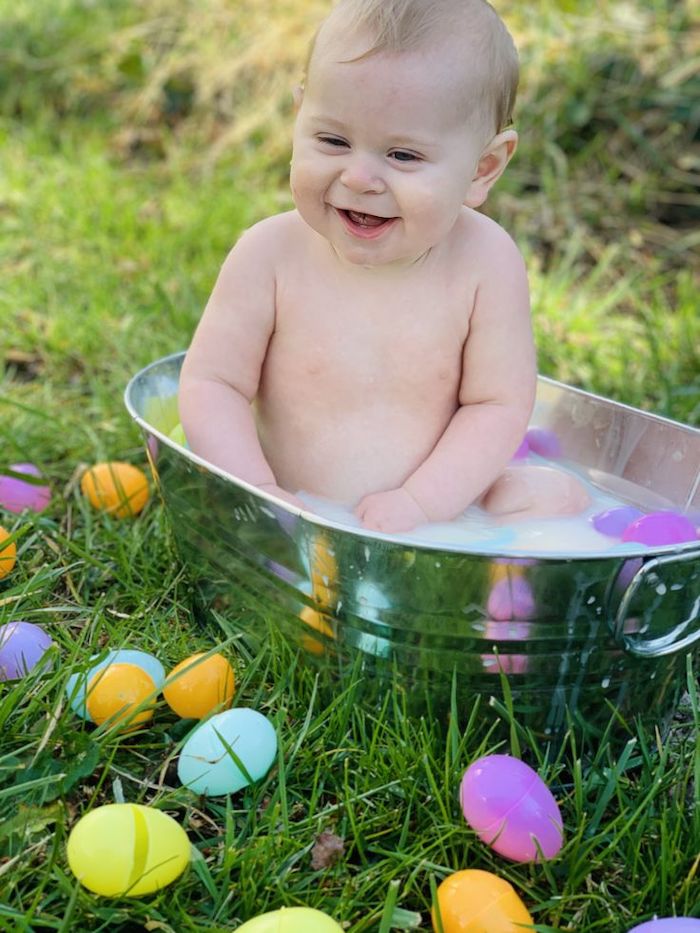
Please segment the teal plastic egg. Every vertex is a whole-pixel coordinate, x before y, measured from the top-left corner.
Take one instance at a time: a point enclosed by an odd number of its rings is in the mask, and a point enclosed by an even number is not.
[[[263,914],[248,921],[238,928],[237,933],[342,933],[343,929],[338,923],[326,914],[315,909],[304,907],[288,907]]]
[[[66,685],[66,692],[71,708],[78,716],[89,721],[93,721],[87,710],[86,697],[88,686],[97,672],[115,663],[135,665],[143,670],[151,677],[157,690],[161,689],[165,679],[165,669],[159,660],[147,652],[133,649],[116,649],[110,651],[101,660],[97,661],[100,655],[94,655],[90,660],[95,662],[84,671],[72,674],[69,678]]]
[[[178,764],[178,775],[181,782],[197,794],[216,796],[234,793],[266,775],[276,756],[277,748],[277,736],[273,725],[263,714],[248,708],[235,708],[215,715],[195,728],[183,745]]]

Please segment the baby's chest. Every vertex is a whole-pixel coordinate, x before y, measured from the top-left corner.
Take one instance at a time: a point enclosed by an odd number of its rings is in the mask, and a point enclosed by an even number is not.
[[[416,395],[437,390],[453,392],[459,383],[464,342],[468,331],[469,309],[445,295],[399,294],[371,296],[335,294],[312,294],[306,293],[279,301],[276,329],[268,353],[269,363],[293,385],[303,384],[314,394],[320,391],[336,392],[406,394]]]

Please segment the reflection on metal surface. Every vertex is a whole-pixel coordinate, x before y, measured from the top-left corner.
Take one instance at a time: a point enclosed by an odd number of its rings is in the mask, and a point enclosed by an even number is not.
[[[198,603],[207,611],[215,610],[254,647],[278,631],[322,672],[328,683],[342,682],[351,670],[362,674],[367,703],[393,690],[404,691],[420,712],[428,696],[432,710],[447,709],[454,679],[458,704],[470,709],[475,696],[500,696],[502,676],[506,676],[518,721],[541,736],[555,735],[572,722],[576,728],[596,735],[609,723],[611,709],[650,725],[662,722],[673,710],[683,682],[686,651],[696,651],[700,629],[700,545],[696,542],[659,554],[641,547],[637,552],[516,556],[503,553],[475,554],[450,545],[445,548],[344,528],[279,502],[203,463],[167,437],[176,422],[180,354],[157,362],[134,377],[127,390],[126,405],[145,433],[148,454],[175,531],[175,540],[196,583]],[[661,498],[675,508],[699,507],[700,432],[542,379],[533,423],[557,433],[565,457],[577,462],[591,479],[608,488],[624,487],[628,498]]]

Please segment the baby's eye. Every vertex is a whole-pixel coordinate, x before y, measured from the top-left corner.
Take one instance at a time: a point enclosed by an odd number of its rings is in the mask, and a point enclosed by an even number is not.
[[[323,135],[318,137],[319,141],[325,144],[329,145],[333,147],[345,147],[349,144],[345,140],[339,137]]]
[[[403,163],[416,162],[420,161],[420,157],[415,153],[404,150],[396,150],[389,153],[389,156],[395,160],[395,161]]]

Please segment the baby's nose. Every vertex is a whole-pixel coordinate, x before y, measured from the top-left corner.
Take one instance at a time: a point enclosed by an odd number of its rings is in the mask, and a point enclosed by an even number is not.
[[[340,180],[349,190],[359,193],[379,193],[384,192],[386,185],[373,159],[354,154],[348,160],[341,173]]]

